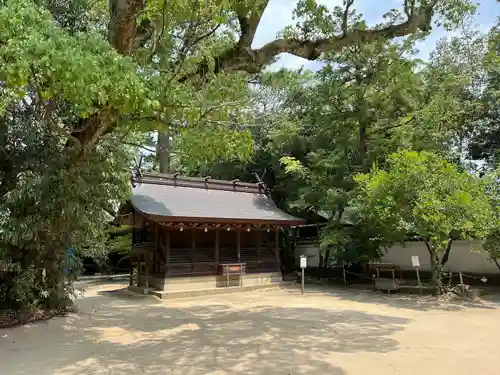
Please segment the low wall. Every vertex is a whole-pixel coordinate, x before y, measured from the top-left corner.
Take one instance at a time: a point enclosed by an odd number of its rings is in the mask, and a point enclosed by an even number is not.
[[[449,259],[444,268],[448,272],[461,272],[473,274],[487,274],[489,275],[500,274],[500,272],[494,263],[490,262],[486,253],[482,250],[481,241],[453,241]],[[431,271],[430,259],[429,254],[424,242],[418,241],[413,242],[408,242],[403,245],[396,245],[389,248],[380,261],[399,265],[402,270],[413,270],[411,256],[418,256],[422,272]],[[311,244],[305,246],[297,246],[295,251],[296,261],[296,265],[299,266],[299,259],[300,255],[308,255],[308,268],[315,268],[319,266],[319,249]]]
[[[149,286],[162,291],[181,291],[186,290],[209,289],[226,287],[226,276],[218,275],[211,276],[191,276],[183,277],[161,278],[153,276],[149,276]],[[266,273],[255,273],[242,275],[242,286],[250,286],[280,283],[282,280],[282,276],[280,272],[270,272]],[[230,276],[229,281],[229,286],[240,286],[240,281],[239,276]],[[140,285],[144,285],[144,277],[140,277]]]
[[[448,272],[467,272],[475,274],[491,274],[500,273],[496,265],[488,260],[488,255],[482,250],[481,241],[453,241],[449,259],[443,269]],[[413,269],[412,265],[411,256],[419,256],[420,265],[422,271],[430,271],[431,269],[429,254],[424,242],[408,242],[404,245],[396,245],[388,249],[387,253],[382,257],[381,261],[391,263],[397,264],[403,269]]]

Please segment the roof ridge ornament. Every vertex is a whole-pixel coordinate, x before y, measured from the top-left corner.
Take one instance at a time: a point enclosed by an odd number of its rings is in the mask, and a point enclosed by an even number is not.
[[[136,188],[137,184],[136,183],[138,179],[142,178],[142,173],[141,169],[143,160],[145,155],[141,153],[137,162],[136,158],[134,161],[136,166],[132,169],[131,176],[131,184],[133,188]]]
[[[259,188],[259,191],[263,190],[266,195],[270,196],[270,193],[268,188],[267,187],[267,186],[259,175],[255,172],[254,171],[254,175],[257,181],[257,184]],[[265,170],[263,175],[264,176],[265,174]]]
[[[205,183],[205,189],[209,189],[209,180],[213,177],[209,176],[205,176],[204,178],[203,176],[203,179]]]
[[[231,181],[233,185],[233,189],[236,190],[237,184],[237,183],[241,181],[238,179],[234,179]]]
[[[198,177],[193,177],[183,176],[179,173],[168,174],[164,174],[156,172],[142,171],[134,176],[134,183],[144,184],[165,185],[178,187],[193,188],[209,190],[224,190],[236,192],[242,192],[256,194],[265,194],[270,196],[268,189],[262,181],[256,182],[243,182],[239,179],[227,180],[223,180],[213,179],[212,176]]]
[[[140,168],[140,166],[136,166],[136,167],[132,169],[131,174],[131,184],[133,188],[135,188],[137,187],[137,183],[140,183],[140,179],[142,178],[142,172]]]

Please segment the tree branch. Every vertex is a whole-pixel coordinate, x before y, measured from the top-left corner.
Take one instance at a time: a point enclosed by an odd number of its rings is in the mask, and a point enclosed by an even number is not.
[[[117,138],[110,136],[101,136],[100,139],[104,141],[116,142],[122,144],[140,148],[152,153],[156,153],[156,150],[151,148],[146,147],[146,146],[139,143],[132,142],[123,140],[124,139]]]
[[[137,28],[137,30],[135,38],[133,42],[133,45],[132,50],[136,50],[137,48],[142,47],[151,39],[154,33],[154,27],[153,23],[149,20],[147,19],[143,19]]]
[[[196,38],[191,42],[189,46],[190,48],[197,44],[203,40],[211,36],[212,35],[220,28],[221,24],[219,24],[213,28],[206,33]]]
[[[404,122],[398,123],[385,127],[376,129],[370,132],[369,135],[379,134],[383,132],[387,132],[387,131],[406,126],[416,120],[417,116],[415,115],[411,117],[411,118]]]
[[[84,119],[80,119],[81,126],[74,131],[71,135],[79,141],[82,147],[82,152],[85,154],[97,144],[101,136],[105,135],[114,129],[116,122],[112,121],[111,117],[107,111],[103,111],[92,115]]]
[[[337,35],[327,38],[322,38],[315,40],[302,40],[295,38],[281,38],[273,41],[256,50],[241,47],[248,44],[249,36],[254,29],[246,27],[242,29],[242,35],[238,43],[215,58],[215,67],[211,71],[208,62],[203,62],[192,72],[180,78],[178,82],[183,82],[195,76],[202,77],[210,73],[216,74],[224,70],[241,70],[250,73],[258,73],[281,53],[289,53],[310,60],[317,60],[325,51],[341,52],[345,47],[361,43],[369,43],[381,40],[386,40],[409,35],[418,31],[430,31],[433,8],[429,7],[414,10],[410,17],[404,22],[384,27],[378,27],[364,30],[356,29],[349,31],[344,35]],[[246,25],[247,18],[240,16],[240,24]]]
[[[167,0],[164,0],[163,4],[162,13],[162,26],[157,38],[155,39],[151,54],[150,55],[150,61],[156,53],[157,51],[158,46],[164,33],[166,24],[166,16],[167,4]]]
[[[350,7],[353,5],[354,1],[355,0],[344,0],[345,7],[343,15],[342,24],[343,37],[344,36],[346,36],[348,32],[348,20]]]
[[[265,60],[267,56],[274,55],[278,53],[286,52],[311,60],[319,58],[322,53],[326,51],[340,51],[349,45],[358,44],[358,42],[366,43],[406,36],[419,30],[430,30],[430,25],[424,13],[417,13],[410,17],[406,22],[381,28],[377,28],[365,30],[356,29],[349,32],[345,35],[319,39],[315,41],[303,41],[296,39],[279,39],[267,44],[260,49],[255,51],[256,57],[256,61],[260,59]]]
[[[235,6],[235,10],[240,26],[240,38],[238,44],[239,48],[245,48],[250,49],[258,26],[265,10],[268,4],[269,0],[254,0],[253,4],[249,6],[245,7],[244,5],[239,4]]]
[[[414,11],[415,7],[415,0],[405,0],[404,5],[404,9],[405,13],[409,19],[411,17]]]

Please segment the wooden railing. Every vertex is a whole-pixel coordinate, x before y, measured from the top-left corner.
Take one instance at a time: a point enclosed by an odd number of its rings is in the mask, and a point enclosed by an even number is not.
[[[168,256],[168,262],[163,261],[152,271],[173,276],[204,275],[217,275],[217,266],[221,264],[240,263],[245,263],[247,273],[264,272],[274,272],[279,270],[279,264],[276,255],[272,249],[266,247],[258,250],[255,248],[246,247],[240,249],[240,259],[235,248],[223,248],[219,249],[219,262],[216,261],[216,256],[215,249],[211,248],[183,248],[169,249]],[[143,247],[143,244],[137,244],[137,247]]]
[[[214,275],[218,274],[217,267],[223,263],[207,262],[202,262],[198,263],[170,263],[166,265],[166,272],[168,276],[180,276],[199,275],[197,276],[206,275]],[[257,261],[245,262],[246,273],[271,272],[275,272],[279,271],[279,266],[277,260],[263,260],[261,261]]]
[[[167,265],[167,275],[172,276],[178,276],[201,275],[215,275],[217,272],[217,263],[213,262],[214,263],[206,262],[200,263],[171,263]]]

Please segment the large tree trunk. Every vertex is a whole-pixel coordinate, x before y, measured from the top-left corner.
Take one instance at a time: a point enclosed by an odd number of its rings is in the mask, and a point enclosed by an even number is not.
[[[444,253],[442,258],[440,262],[441,266],[443,266],[448,262],[452,244],[453,240],[451,239],[449,239]]]
[[[438,284],[440,279],[439,264],[440,263],[436,261],[434,256],[431,255],[431,275],[432,281],[436,284]]]
[[[160,173],[170,173],[170,135],[168,131],[164,131],[160,130],[158,133],[157,159],[158,159]]]
[[[367,137],[368,126],[369,126],[371,120],[368,115],[368,110],[365,99],[365,90],[359,90],[356,97],[355,107],[357,111],[358,127],[358,161],[361,173],[368,172],[369,166],[367,159],[368,142]],[[355,62],[355,69],[354,74],[356,83],[359,88],[369,83],[365,81],[365,75],[364,68],[359,62]],[[361,51],[362,46],[357,48],[357,51]]]
[[[424,242],[428,250],[430,256],[430,260],[432,271],[432,278],[433,282],[437,285],[438,291],[443,292],[442,275],[443,277],[443,268],[449,259],[449,257],[453,240],[449,239],[442,258],[439,258],[439,249],[435,246],[427,241]]]
[[[424,241],[430,256],[430,260],[432,273],[432,281],[437,284],[436,285],[440,286],[441,272],[441,266],[439,258],[439,256],[436,249],[432,244],[427,241]]]
[[[110,21],[108,27],[108,41],[118,52],[124,55],[131,55],[136,48],[145,44],[152,36],[154,29],[153,24],[147,19],[145,19],[138,25],[137,20],[144,10],[146,5],[146,0],[109,0],[109,7]]]
[[[369,164],[367,160],[367,125],[365,122],[365,120],[361,120],[359,124],[359,141],[358,139],[359,145],[359,150],[358,148],[359,156],[359,160],[361,171],[361,173],[365,173],[368,172],[369,166]]]
[[[328,268],[329,268],[329,263],[331,250],[329,249],[327,249],[324,254],[323,261],[323,265],[322,263],[319,275],[320,278],[324,278]]]

